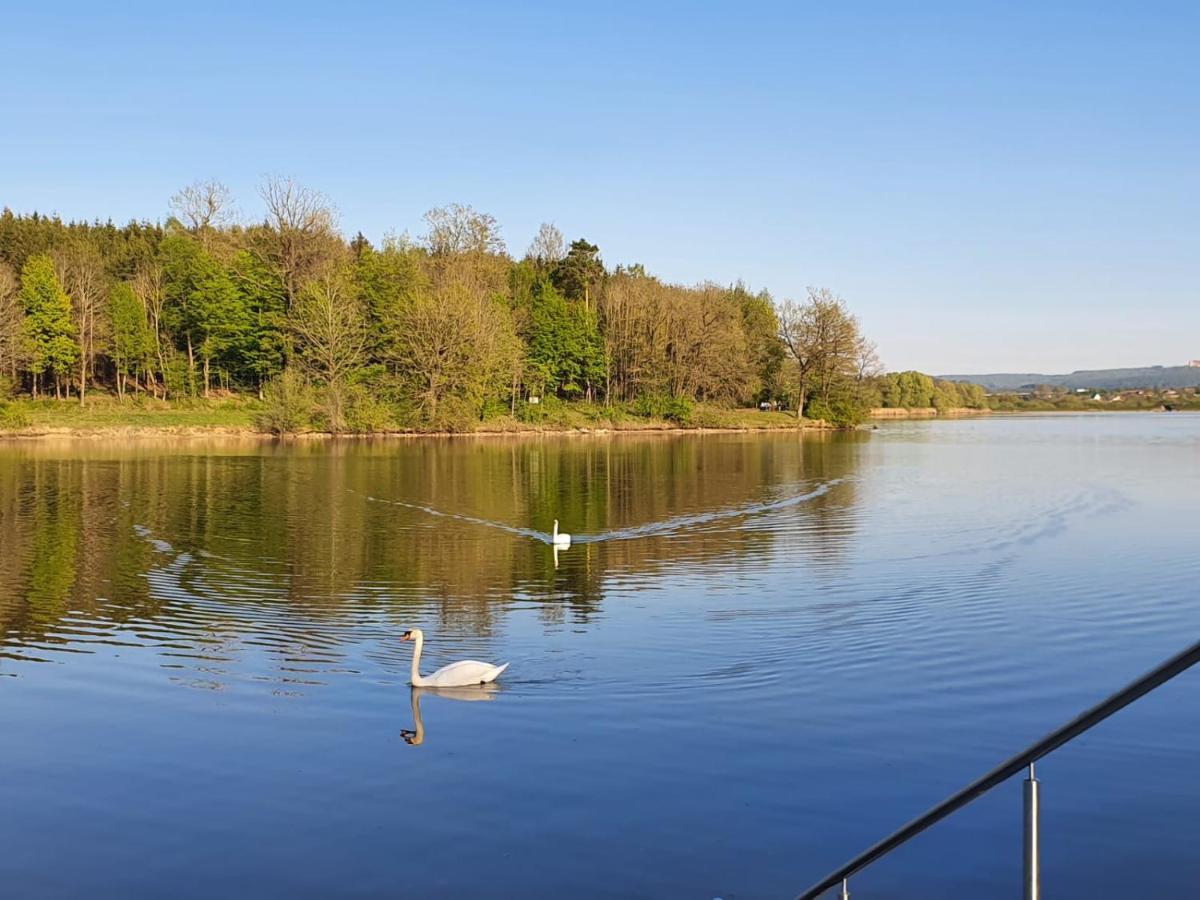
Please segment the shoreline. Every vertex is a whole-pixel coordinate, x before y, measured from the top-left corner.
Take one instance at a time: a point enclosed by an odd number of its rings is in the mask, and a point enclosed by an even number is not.
[[[755,427],[670,425],[655,422],[614,428],[610,426],[546,428],[485,428],[469,431],[431,431],[401,430],[377,432],[310,432],[278,434],[247,428],[223,426],[111,426],[88,428],[59,427],[0,431],[0,442],[31,442],[55,440],[169,439],[186,440],[218,438],[239,439],[256,442],[298,442],[344,440],[368,440],[524,437],[659,435],[825,432],[840,430],[821,421],[805,420],[792,425],[768,424]]]
[[[24,441],[76,439],[117,440],[147,438],[186,440],[196,438],[235,438],[247,441],[314,441],[344,438],[396,438],[571,434],[758,432],[774,431],[829,430],[827,422],[776,411],[697,404],[686,408],[680,416],[638,415],[625,406],[561,405],[534,417],[494,414],[485,418],[425,424],[387,421],[354,423],[361,427],[334,432],[321,428],[326,423],[305,421],[302,430],[279,432],[269,427],[277,423],[264,416],[263,404],[246,398],[224,398],[191,402],[129,405],[103,396],[85,406],[48,400],[0,402],[0,441]]]
[[[1169,413],[1195,413],[1199,411],[1196,407],[1185,407],[1169,410],[1158,407],[1108,407],[1091,409],[1020,408],[1014,409],[989,409],[955,408],[939,412],[932,408],[882,408],[870,411],[868,422],[918,419],[923,420],[967,418],[989,416],[1070,415],[1104,415],[1128,413],[1132,414]]]
[[[954,407],[941,410],[931,407],[906,408],[902,407],[880,407],[871,409],[868,415],[868,420],[889,419],[922,419],[955,418],[990,415],[995,411],[985,408]]]
[[[595,426],[512,424],[457,431],[404,429],[370,432],[340,432],[314,431],[279,434],[260,430],[250,425],[194,424],[158,425],[149,424],[68,426],[64,425],[26,426],[15,429],[0,429],[0,443],[27,443],[58,440],[100,441],[107,440],[177,440],[228,439],[259,443],[271,442],[296,443],[341,440],[370,440],[576,436],[662,435],[714,434],[823,433],[869,429],[879,422],[913,420],[929,421],[996,416],[1047,415],[1080,415],[1114,413],[1146,413],[1163,412],[1158,408],[1075,410],[1001,410],[957,408],[939,412],[935,409],[878,408],[871,411],[867,419],[859,426],[837,427],[820,420],[780,420],[734,425],[693,425],[654,420],[599,424]]]

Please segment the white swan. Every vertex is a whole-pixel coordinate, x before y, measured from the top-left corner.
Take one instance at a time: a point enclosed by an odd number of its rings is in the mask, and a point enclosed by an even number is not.
[[[419,674],[419,661],[423,646],[423,633],[419,628],[404,632],[401,641],[415,641],[411,670],[411,685],[418,687],[457,687],[489,683],[496,680],[509,664],[496,665],[470,660],[461,661],[449,664],[426,677]]]
[[[553,523],[552,544],[557,547],[569,547],[572,539],[570,534],[566,533],[559,533],[559,523],[556,518]]]

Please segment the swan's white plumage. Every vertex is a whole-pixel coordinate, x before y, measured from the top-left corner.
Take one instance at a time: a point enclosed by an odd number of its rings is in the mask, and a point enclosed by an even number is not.
[[[414,687],[458,687],[491,683],[508,667],[508,663],[497,665],[471,660],[465,660],[449,664],[427,676],[422,676],[419,671],[419,661],[423,646],[423,632],[419,629],[413,629],[406,633],[403,639],[415,642],[411,671],[411,682]]]
[[[557,518],[553,523],[552,544],[559,547],[569,547],[572,539],[570,534],[559,532],[559,524]]]
[[[494,681],[507,667],[508,663],[497,665],[471,660],[465,660],[450,664],[427,676],[418,676],[419,680],[413,679],[414,685],[428,687],[457,687],[489,683]]]

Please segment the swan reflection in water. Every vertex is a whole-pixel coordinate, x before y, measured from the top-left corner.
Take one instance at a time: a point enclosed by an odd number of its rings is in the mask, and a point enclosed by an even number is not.
[[[464,702],[492,701],[501,692],[501,687],[494,683],[456,687],[411,687],[410,692],[411,710],[415,728],[401,730],[401,735],[407,744],[415,746],[422,744],[425,738],[425,730],[421,712],[421,696],[433,696]]]

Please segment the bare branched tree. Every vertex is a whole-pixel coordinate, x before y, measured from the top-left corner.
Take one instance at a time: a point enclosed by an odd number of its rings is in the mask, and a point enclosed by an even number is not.
[[[426,245],[433,255],[447,255],[473,253],[494,254],[503,254],[507,251],[504,242],[500,235],[500,228],[494,217],[489,214],[478,212],[468,205],[452,204],[445,207],[431,209],[423,216],[429,228],[425,240]]]
[[[325,384],[330,430],[337,432],[345,429],[345,410],[344,395],[350,374],[360,366],[366,357],[368,338],[362,303],[350,271],[344,266],[330,266],[304,285],[295,305],[292,326],[300,345],[301,359],[312,374]]]
[[[166,364],[163,349],[162,320],[165,298],[165,275],[161,264],[155,257],[148,257],[139,263],[132,281],[132,288],[144,308],[153,333],[154,351],[157,360],[163,398],[167,397]],[[154,382],[152,377],[147,378],[153,387]]]
[[[324,194],[299,184],[293,178],[274,176],[266,179],[260,188],[260,194],[266,204],[268,223],[281,232],[293,232],[305,235],[321,234],[334,230],[336,226],[336,210]]]
[[[561,231],[552,223],[542,223],[527,252],[527,257],[544,267],[550,267],[562,260],[566,255],[566,246],[565,239]]]
[[[202,236],[211,230],[227,227],[235,222],[237,215],[232,193],[227,186],[216,180],[196,182],[183,188],[172,197],[169,203],[170,209],[177,219],[192,232]]]
[[[290,177],[273,176],[264,180],[259,192],[267,208],[267,233],[261,236],[264,255],[281,273],[289,307],[295,303],[302,285],[315,276],[345,249],[337,232],[337,215],[335,207],[322,193],[303,186]]]
[[[19,282],[13,271],[6,263],[0,262],[0,372],[8,371],[15,381],[17,374],[20,354],[22,324],[24,319],[24,309],[19,294]]]
[[[645,275],[642,269],[620,269],[613,275],[600,299],[599,310],[605,345],[606,394],[614,399],[628,399],[647,394],[734,403],[750,398],[755,389],[755,370],[743,322],[739,296],[727,287],[711,283],[690,287],[667,284]]]
[[[878,354],[877,345],[864,337],[860,340],[856,365],[856,379],[860,382],[866,382],[879,376],[883,371],[883,366]]]
[[[100,313],[109,288],[102,257],[90,242],[76,240],[55,252],[55,267],[62,285],[71,299],[79,352],[78,390],[81,405],[85,403],[88,380],[92,376],[98,345],[103,336],[104,321]]]

